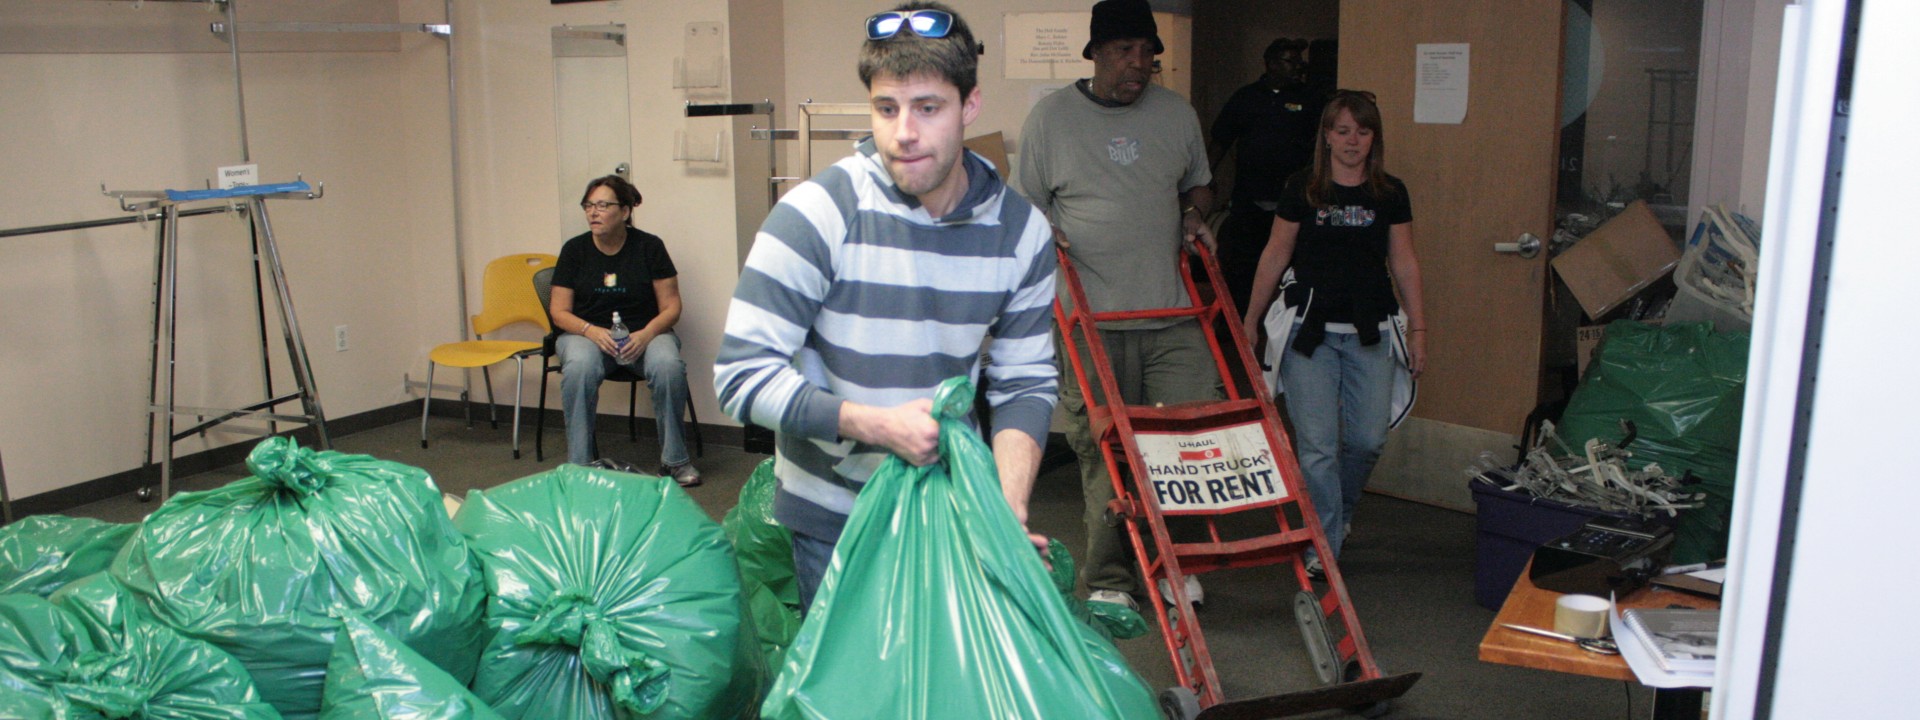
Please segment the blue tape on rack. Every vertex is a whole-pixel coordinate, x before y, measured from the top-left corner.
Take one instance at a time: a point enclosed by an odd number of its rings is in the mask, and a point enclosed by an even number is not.
[[[255,185],[245,185],[224,189],[180,190],[165,190],[166,196],[171,202],[184,202],[213,199],[221,199],[273,194],[311,191],[311,186],[302,180],[293,182]]]

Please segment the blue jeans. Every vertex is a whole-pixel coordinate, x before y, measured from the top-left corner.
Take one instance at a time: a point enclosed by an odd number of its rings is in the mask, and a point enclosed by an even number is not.
[[[562,363],[561,397],[567,427],[568,463],[585,464],[595,461],[594,432],[600,384],[619,364],[584,335],[566,334],[558,338],[555,349]],[[685,365],[680,356],[680,341],[675,333],[657,335],[634,363],[623,366],[645,378],[649,388],[661,443],[661,462],[670,466],[685,464],[691,460],[685,444],[682,411],[688,402],[689,392]]]
[[[834,553],[836,543],[819,539],[799,532],[791,532],[796,585],[803,615],[809,610]]]
[[[1309,494],[1331,551],[1338,557],[1359,498],[1386,442],[1391,417],[1394,359],[1388,338],[1370,346],[1362,346],[1356,334],[1329,332],[1311,357],[1289,348],[1280,368],[1286,406],[1294,427],[1297,456]]]

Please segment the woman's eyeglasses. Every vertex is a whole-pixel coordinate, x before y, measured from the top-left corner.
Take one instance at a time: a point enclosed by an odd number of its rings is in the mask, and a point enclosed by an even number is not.
[[[609,201],[588,201],[580,203],[583,211],[590,212],[595,210],[606,211],[616,208],[621,207],[621,203]]]
[[[919,10],[883,12],[869,17],[866,22],[867,39],[877,41],[894,37],[905,27],[916,35],[927,38],[945,38],[953,27],[954,19],[953,14],[940,10],[923,9]]]

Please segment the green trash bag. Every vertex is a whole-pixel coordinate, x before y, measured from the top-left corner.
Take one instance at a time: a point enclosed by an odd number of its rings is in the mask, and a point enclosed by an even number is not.
[[[758,699],[766,674],[732,551],[718,525],[671,480],[564,464],[554,470],[469,495],[454,521],[482,560],[490,593],[486,622],[497,633],[485,649],[472,689],[505,718],[649,718],[719,719],[747,716]]]
[[[203,720],[278,720],[278,712],[262,701],[249,674],[234,658],[209,644],[184,637],[144,613],[137,599],[125,593],[105,574],[97,574],[66,586],[49,601],[27,594],[0,595],[0,718]]]
[[[991,452],[964,420],[972,405],[973,388],[962,377],[943,382],[933,402],[939,420],[941,461],[917,468],[894,456],[884,460],[860,492],[810,611],[761,710],[767,719],[1088,718],[1161,718],[1154,695],[1101,633],[1074,616],[1005,501]]]
[[[1118,604],[1081,600],[1075,591],[1076,579],[1076,565],[1065,545],[1057,539],[1050,538],[1048,551],[1051,581],[1074,617],[1093,629],[1106,639],[1132,639],[1146,634],[1149,630],[1145,619],[1134,609]]]
[[[112,576],[137,595],[168,625],[227,650],[251,671],[264,697],[289,719],[316,716],[341,614],[355,614],[381,627],[463,682],[472,677],[484,638],[485,581],[463,538],[449,521],[438,489],[424,470],[367,456],[304,449],[278,436],[259,443],[246,461],[253,476],[211,491],[175,495],[151,515],[112,566]]]
[[[47,598],[66,583],[107,570],[114,557],[139,527],[132,524],[114,524],[88,518],[78,518],[53,515],[39,515],[24,518],[0,528],[0,594],[28,593]]]
[[[456,679],[380,628],[356,617],[344,616],[328,667],[320,720],[502,720],[498,715]]]
[[[801,612],[792,553],[791,532],[773,518],[773,504],[778,482],[773,470],[774,459],[769,458],[756,467],[740,493],[737,505],[726,513],[720,524],[734,549],[767,668],[778,668],[801,623]]]
[[[1620,419],[1632,420],[1638,436],[1625,448],[1633,454],[1628,464],[1636,469],[1655,462],[1671,477],[1691,471],[1700,482],[1691,488],[1706,493],[1705,506],[1680,513],[1671,561],[1690,564],[1723,558],[1726,554],[1741,423],[1749,338],[1746,333],[1715,333],[1707,322],[1688,322],[1659,327],[1624,320],[1611,323],[1588,374],[1569,401],[1556,432],[1577,451],[1592,437],[1617,445],[1622,438]]]

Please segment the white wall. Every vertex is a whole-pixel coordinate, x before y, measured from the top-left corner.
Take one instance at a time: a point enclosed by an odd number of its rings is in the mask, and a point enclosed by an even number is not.
[[[557,252],[562,241],[553,228],[561,208],[554,189],[558,170],[550,35],[552,26],[624,23],[627,29],[628,79],[632,125],[632,180],[646,200],[634,215],[633,224],[664,239],[677,266],[684,310],[678,326],[694,398],[704,422],[725,422],[711,394],[712,364],[737,273],[732,165],[690,164],[674,161],[674,131],[689,127],[683,111],[689,96],[674,87],[674,59],[684,55],[683,33],[689,21],[729,22],[727,1],[632,0],[558,5],[509,0],[456,3],[455,26],[469,31],[456,39],[459,65],[463,222],[469,278],[476,278],[485,260],[513,252]],[[607,386],[603,411],[624,405],[625,386]],[[510,375],[494,374],[499,393],[511,393]],[[469,295],[478,309],[478,283],[470,280]],[[416,376],[425,370],[423,355],[414,365]],[[728,148],[726,158],[737,157],[738,148]],[[559,408],[558,398],[549,397],[549,407]],[[529,395],[537,391],[534,379],[528,386]]]
[[[371,51],[315,52],[312,45],[243,55],[251,150],[265,178],[327,181],[327,198],[316,202],[277,201],[270,209],[326,411],[334,419],[410,401],[401,377],[424,375],[427,349],[459,337],[449,152],[445,40],[407,35]],[[647,195],[635,223],[667,240],[680,270],[687,311],[680,324],[693,387],[711,387],[711,363],[736,268],[731,175],[724,169],[691,171],[671,159],[673,130],[682,126],[684,96],[671,87],[672,65],[687,21],[727,21],[725,1],[624,0],[572,5],[487,0],[455,4],[462,224],[471,311],[479,310],[479,274],[486,260],[509,252],[558,250],[551,25],[626,22],[630,33],[630,87],[633,111],[634,180]],[[194,187],[240,155],[230,58],[198,35],[215,16],[196,4],[30,1],[1,7],[0,126],[7,128],[9,162],[0,169],[0,227],[23,227],[116,216],[119,210],[97,188],[152,189]],[[13,309],[0,329],[0,439],[14,496],[25,497],[135,468],[141,460],[153,252],[150,230],[121,226],[0,240],[0,264],[16,279],[0,285],[0,307]],[[179,404],[230,407],[261,399],[244,229],[230,218],[215,216],[182,221]],[[442,22],[443,3],[433,0],[332,0],[315,7],[353,16],[299,16],[308,20]],[[172,45],[141,45],[138,53],[112,54],[78,39],[138,38],[142,22],[164,30]],[[241,0],[242,19],[286,19],[294,0]],[[252,437],[218,433],[179,445],[183,454]],[[333,352],[332,327],[348,325],[352,350]],[[720,418],[709,392],[694,392],[704,417]],[[59,42],[25,43],[36,23]],[[495,375],[500,392],[510,396],[511,373]],[[291,379],[280,362],[276,389],[285,393]],[[335,36],[342,46],[365,44],[358,36]]]
[[[819,102],[865,102],[866,92],[858,79],[856,68],[864,18],[894,4],[889,2],[851,3],[835,0],[787,0],[785,33],[788,103],[780,108],[781,127],[797,127],[796,103],[809,99]],[[1004,36],[1004,17],[1011,13],[1048,12],[1091,12],[1091,0],[949,0],[949,4],[965,18],[976,37],[988,47],[979,65],[979,83],[984,102],[981,115],[968,130],[969,137],[1001,131],[1008,140],[1009,152],[1018,154],[1020,130],[1030,107],[1030,93],[1034,87],[1059,85],[1065,81],[1004,79],[1007,40]],[[849,153],[847,144],[823,141],[814,145],[815,172]],[[1187,63],[1170,56],[1184,51],[1173,38],[1181,29],[1169,26],[1169,16],[1157,12],[1160,33],[1170,52],[1163,60],[1184,67]],[[869,119],[857,117],[822,127],[869,127]],[[797,153],[782,156],[782,170],[788,174],[797,174]]]
[[[316,202],[277,201],[269,207],[328,414],[349,415],[402,401],[399,376],[421,351],[415,238],[445,236],[446,171],[415,170],[445,163],[444,109],[431,115],[440,81],[437,40],[391,42],[389,51],[249,53],[245,59],[251,151],[266,180],[291,180],[296,173],[327,184],[327,198]],[[0,285],[0,307],[9,308],[0,337],[0,438],[14,495],[24,497],[136,467],[143,457],[153,247],[151,230],[129,225],[0,240],[0,263],[15,280]],[[98,193],[101,182],[116,189],[194,188],[240,156],[231,65],[226,54],[188,51],[112,54],[7,45],[44,52],[0,54],[0,127],[7,127],[9,160],[0,171],[0,227],[21,227],[118,216],[118,205]],[[179,403],[232,407],[262,398],[245,227],[227,215],[181,221]],[[63,29],[120,26],[132,12],[160,27],[199,27],[218,17],[190,5],[152,4],[136,11],[127,3],[65,3],[58,22]],[[249,438],[230,432],[180,443],[182,453]],[[6,8],[11,28],[32,27],[22,15],[47,9],[21,3]],[[334,325],[349,326],[352,350],[336,354],[330,340]],[[277,392],[292,385],[284,363],[277,363]],[[278,323],[271,323],[274,354],[280,357]]]

